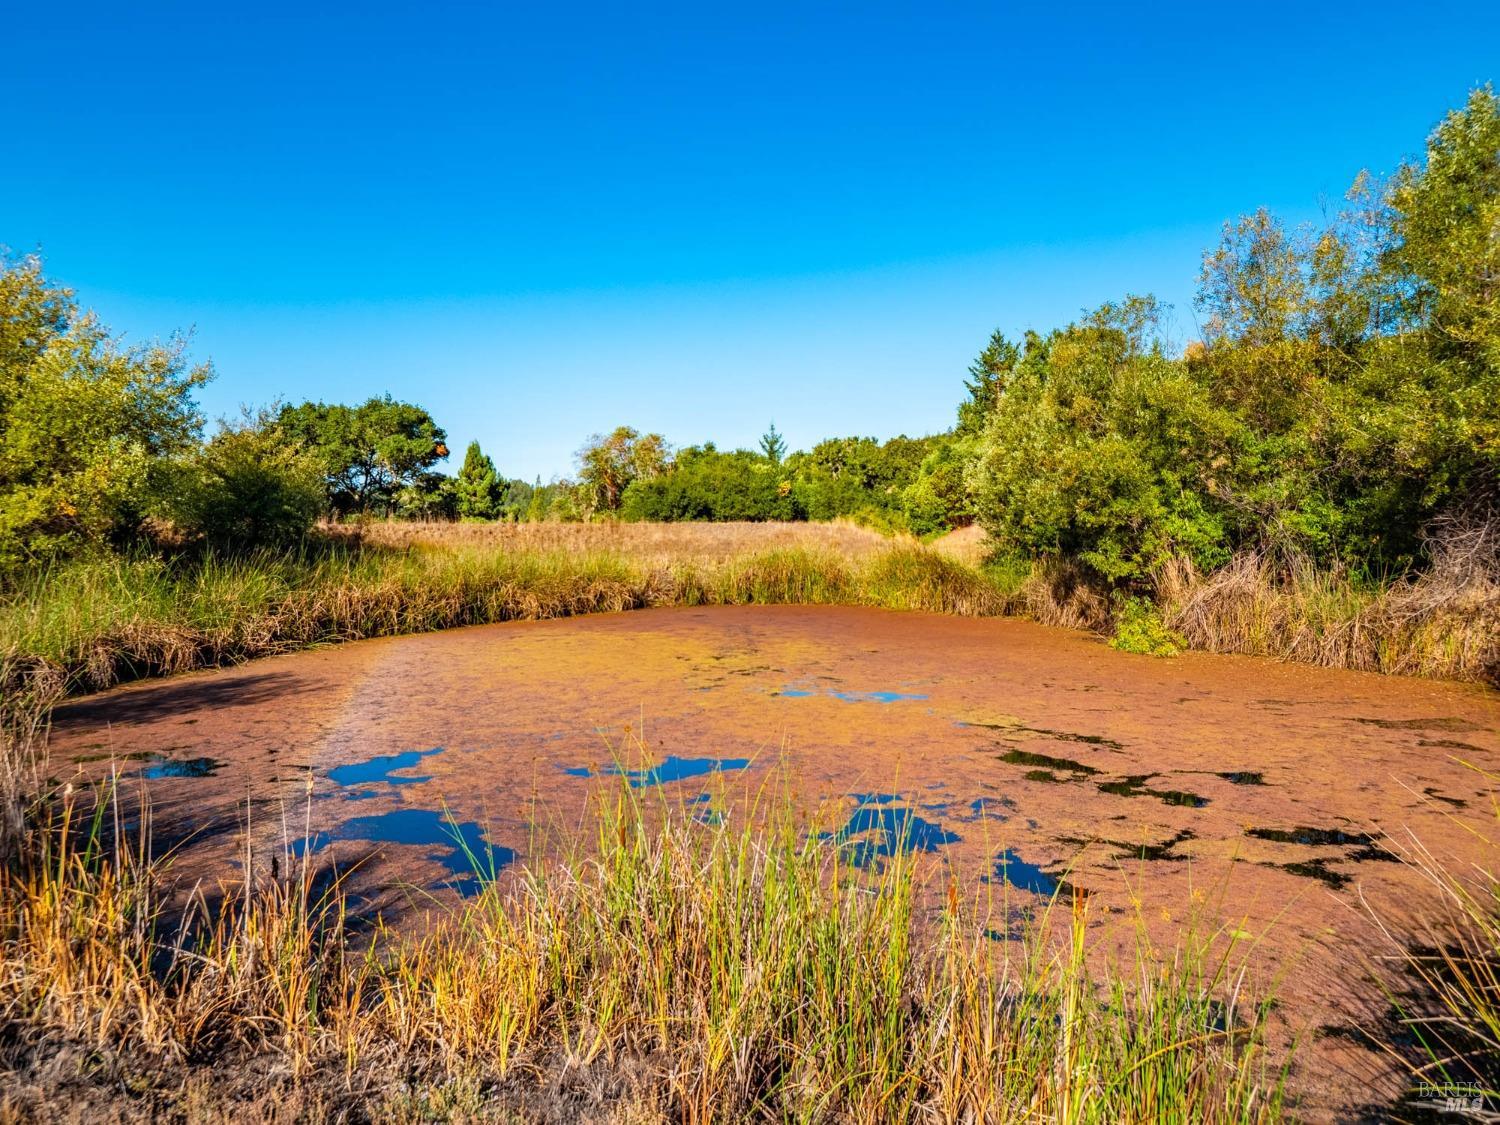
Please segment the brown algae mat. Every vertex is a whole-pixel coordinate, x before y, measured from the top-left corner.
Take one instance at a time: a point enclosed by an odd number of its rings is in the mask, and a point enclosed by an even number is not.
[[[1168,661],[1114,652],[1093,636],[1021,622],[834,607],[677,608],[488,626],[320,649],[115,690],[61,707],[54,718],[53,773],[93,778],[112,767],[148,794],[157,846],[176,846],[175,869],[186,878],[235,878],[248,824],[257,863],[287,846],[360,863],[353,884],[367,901],[414,914],[474,888],[474,861],[501,869],[582,824],[589,792],[619,771],[641,794],[691,802],[705,819],[736,815],[765,785],[790,784],[855,863],[877,863],[894,846],[920,849],[998,905],[997,945],[1011,921],[1061,887],[1085,891],[1101,950],[1131,942],[1139,919],[1160,940],[1189,924],[1242,934],[1262,987],[1274,988],[1289,1035],[1301,1036],[1291,1086],[1314,1118],[1399,1095],[1405,1084],[1391,1059],[1357,1045],[1347,1029],[1374,1025],[1385,1003],[1367,975],[1391,950],[1365,905],[1395,919],[1422,909],[1426,884],[1397,854],[1414,840],[1454,868],[1485,860],[1482,842],[1464,826],[1494,817],[1487,771],[1500,767],[1500,694],[1483,688],[1193,653]]]

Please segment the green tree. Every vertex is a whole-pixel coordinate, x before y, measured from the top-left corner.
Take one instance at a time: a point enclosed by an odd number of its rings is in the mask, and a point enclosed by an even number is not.
[[[183,461],[175,489],[164,508],[181,530],[201,535],[210,546],[222,550],[285,546],[306,536],[323,505],[322,468],[312,456],[288,441],[270,410],[244,416],[236,425],[224,422],[211,440]]]
[[[1138,580],[1174,555],[1186,555],[1205,567],[1225,560],[1223,518],[1205,476],[1233,433],[1233,422],[1211,404],[1203,386],[1184,365],[1167,357],[1154,330],[1162,312],[1154,299],[1137,297],[1103,307],[1078,324],[1028,341],[980,442],[968,482],[980,521],[999,547],[1024,555],[1065,554],[1078,557],[1109,582]]]
[[[668,521],[696,520],[717,521],[738,520],[751,521],[801,519],[802,513],[790,488],[784,488],[777,466],[758,453],[745,450],[721,452],[711,444],[679,450],[671,469],[650,478],[637,478],[627,489],[619,511],[624,519]]]
[[[1385,267],[1401,279],[1407,323],[1420,324],[1433,332],[1433,345],[1443,357],[1494,369],[1500,365],[1500,102],[1490,86],[1472,92],[1465,106],[1448,114],[1428,139],[1425,163],[1404,165],[1395,176],[1389,192],[1395,239],[1385,256]]]
[[[780,465],[786,453],[786,444],[784,439],[777,429],[773,421],[766,432],[760,440],[759,447],[762,453],[769,462],[774,465]]]
[[[981,431],[989,419],[1020,356],[1020,349],[997,330],[969,369],[969,379],[964,383],[969,397],[959,406],[958,431],[960,435],[971,436]]]
[[[479,441],[472,441],[467,448],[463,464],[453,483],[458,514],[461,518],[479,520],[494,519],[499,513],[503,488],[492,460],[482,452]]]
[[[395,514],[400,518],[418,520],[456,520],[459,516],[454,479],[438,471],[426,470],[416,474],[410,482],[397,491],[394,501]]]
[[[882,526],[902,526],[902,493],[915,479],[921,464],[937,439],[898,436],[882,444],[869,437],[834,438],[820,442],[807,452],[795,453],[786,459],[799,509],[816,521],[852,516]]]
[[[278,420],[288,436],[315,454],[324,467],[327,504],[338,515],[375,509],[390,511],[398,491],[448,454],[445,433],[422,407],[397,401],[388,395],[375,397],[356,407],[311,402],[284,407]]]
[[[637,479],[649,480],[666,471],[670,464],[668,449],[663,436],[653,433],[641,434],[631,426],[620,426],[607,435],[593,435],[578,453],[579,476],[578,489],[579,504],[585,517],[601,512],[612,513],[619,510],[626,489]]]
[[[540,522],[546,518],[547,512],[547,497],[540,477],[538,476],[533,486],[530,498],[525,511],[524,520],[529,523]]]
[[[130,533],[157,501],[173,459],[194,447],[202,424],[192,393],[213,376],[210,366],[189,364],[183,339],[128,349],[111,337],[94,315],[79,310],[72,292],[47,280],[38,257],[0,258],[0,569],[105,542]]]

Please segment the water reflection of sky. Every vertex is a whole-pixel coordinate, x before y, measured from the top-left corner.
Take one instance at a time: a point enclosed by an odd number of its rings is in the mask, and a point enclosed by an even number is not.
[[[822,687],[810,681],[797,681],[784,687],[776,694],[785,698],[806,698],[823,695],[850,703],[875,703],[886,704],[905,701],[922,701],[928,698],[927,694],[908,693],[891,690],[851,691]]]
[[[856,806],[845,824],[835,832],[819,834],[821,838],[844,849],[850,863],[859,867],[879,867],[883,860],[902,851],[936,853],[942,846],[960,841],[960,836],[921,816],[903,803],[898,794],[853,794]]]
[[[685,758],[672,755],[656,765],[634,769],[615,764],[611,764],[596,770],[589,767],[565,767],[564,772],[570,776],[585,778],[611,776],[624,777],[632,788],[644,788],[725,771],[742,770],[749,766],[749,758]]]
[[[452,877],[446,883],[465,896],[478,892],[483,883],[515,860],[516,854],[512,849],[486,842],[482,828],[476,822],[455,820],[450,814],[422,808],[402,808],[375,815],[352,818],[328,832],[316,832],[309,841],[294,841],[293,850],[296,855],[321,851],[336,840],[425,847],[431,849],[424,857],[442,865]]]
[[[416,765],[420,760],[443,752],[444,747],[436,747],[425,751],[409,750],[392,755],[376,756],[361,762],[354,762],[328,769],[327,777],[336,784],[343,787],[382,783],[393,785],[404,785],[431,781],[430,776],[401,777],[393,776],[394,771],[408,769]]]

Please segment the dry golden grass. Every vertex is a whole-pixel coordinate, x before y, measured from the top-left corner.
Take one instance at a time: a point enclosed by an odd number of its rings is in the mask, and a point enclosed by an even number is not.
[[[980,566],[987,560],[990,550],[987,534],[977,525],[970,525],[947,533],[929,541],[928,546],[939,553],[971,566]]]
[[[650,562],[721,563],[761,552],[794,549],[829,553],[852,559],[864,558],[890,548],[894,544],[912,545],[915,541],[905,536],[892,537],[848,521],[818,522],[637,523],[614,521],[591,523],[467,523],[399,521],[370,521],[359,524],[325,527],[324,531],[332,537],[390,548],[422,547],[451,549],[488,548],[509,552],[610,553]]]
[[[1160,575],[1156,598],[1166,625],[1182,635],[1191,647],[1208,651],[1260,655],[1324,666],[1396,674],[1475,681],[1500,685],[1500,583],[1487,567],[1463,568],[1443,558],[1423,576],[1365,589],[1345,578],[1298,562],[1275,567],[1256,555],[1241,555],[1216,572],[1201,577],[1182,565]]]
[[[353,1120],[975,1121],[1260,1122],[1282,1116],[1282,1071],[1266,1057],[1267,1005],[1245,998],[1243,955],[1232,933],[1186,938],[1174,948],[1151,947],[1142,928],[1138,957],[1098,964],[1089,956],[1086,900],[1046,907],[1024,941],[994,943],[986,930],[1012,924],[1005,903],[963,902],[952,879],[898,846],[879,869],[850,867],[850,851],[799,818],[780,790],[768,790],[743,825],[702,825],[685,808],[622,786],[598,794],[592,844],[494,881],[436,929],[361,937],[348,929],[344,901],[288,854],[278,872],[246,864],[246,883],[219,899],[193,898],[181,920],[164,869],[121,840],[108,793],[98,805],[64,802],[35,828],[25,861],[0,869],[0,1077],[13,1113],[110,1108],[120,1118],[224,1119],[227,1109],[275,1101]],[[921,886],[931,876],[943,905],[927,918]],[[90,806],[105,815],[77,822]]]

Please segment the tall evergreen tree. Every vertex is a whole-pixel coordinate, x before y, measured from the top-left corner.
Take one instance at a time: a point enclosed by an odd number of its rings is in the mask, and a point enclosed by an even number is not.
[[[958,432],[962,435],[977,433],[983,429],[1020,357],[1020,350],[998,330],[993,333],[989,342],[969,369],[970,378],[964,382],[970,398],[959,406]]]
[[[502,485],[491,458],[482,452],[479,441],[472,441],[467,448],[465,458],[454,484],[459,517],[467,519],[493,519],[497,514],[501,498]]]
[[[772,464],[780,464],[786,452],[786,442],[772,421],[768,430],[762,437],[759,444],[762,452]]]

